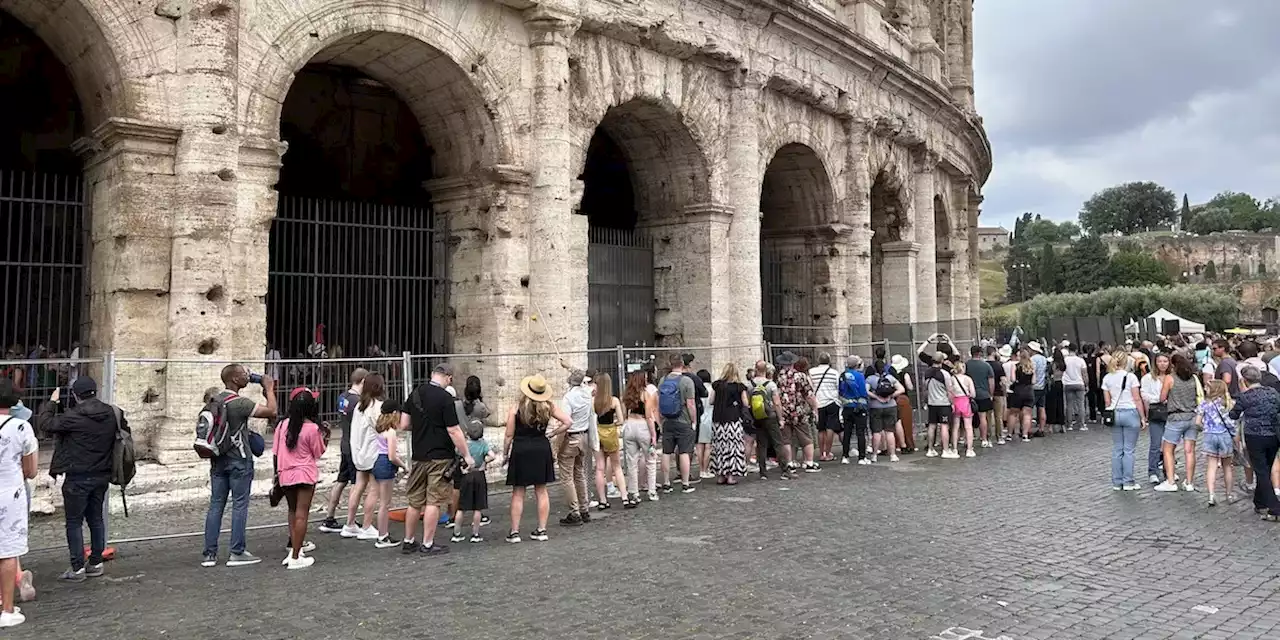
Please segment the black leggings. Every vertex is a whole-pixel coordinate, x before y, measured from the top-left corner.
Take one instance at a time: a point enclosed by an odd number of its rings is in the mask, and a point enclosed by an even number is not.
[[[857,442],[857,459],[864,459],[866,455],[867,441],[868,415],[866,411],[858,413],[849,408],[843,408],[840,413],[843,426],[842,443],[842,456],[851,459],[851,438],[856,432]]]
[[[1269,514],[1280,516],[1280,500],[1275,496],[1271,482],[1270,471],[1280,445],[1280,440],[1275,436],[1257,436],[1245,435],[1244,440],[1249,459],[1254,472],[1256,483],[1253,499],[1254,506],[1258,509],[1267,509]]]

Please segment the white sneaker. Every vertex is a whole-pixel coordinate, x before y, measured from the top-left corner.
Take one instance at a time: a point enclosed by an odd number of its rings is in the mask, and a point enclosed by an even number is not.
[[[992,443],[988,440],[984,440],[982,441],[981,442],[981,448],[990,448],[992,447]]]
[[[1153,484],[1159,484],[1161,481],[1159,477],[1155,474],[1151,474],[1149,477],[1149,481]]]
[[[867,465],[871,464],[871,460],[864,458],[857,460],[857,465]]]
[[[362,532],[362,529],[356,525],[344,525],[339,535],[344,538],[358,538]]]
[[[304,541],[301,547],[301,552],[308,553],[313,551],[317,548],[313,541]],[[292,549],[291,545],[286,545],[285,550],[291,553]]]
[[[599,506],[600,502],[597,500],[591,500],[589,504],[589,508],[595,508]]]
[[[873,448],[870,446],[869,445],[866,449],[865,453],[869,455],[873,453]]]
[[[976,457],[976,455],[975,451],[971,448],[969,449],[968,449],[965,455],[966,458],[972,458]]]
[[[1176,484],[1165,481],[1155,486],[1154,490],[1158,492],[1175,492],[1179,490]]]
[[[944,459],[959,459],[959,455],[954,449],[949,449],[944,452],[940,455]]]
[[[850,463],[850,459],[847,457],[842,457],[840,463],[840,464],[845,465],[851,464]]]
[[[1065,431],[1075,431],[1075,427],[1073,426],[1067,426],[1065,429]]]
[[[357,540],[364,541],[376,541],[380,536],[377,528],[371,525],[370,527],[361,531],[357,536]]]
[[[878,454],[873,453],[870,458],[870,463],[874,464],[874,463],[878,462]]]
[[[286,559],[286,568],[290,570],[306,568],[312,566],[315,560],[311,557],[303,555],[298,556],[300,557]]]
[[[894,454],[890,456],[890,462],[893,463],[899,462],[899,457],[895,454]]]
[[[1005,445],[1007,440],[1003,437],[1002,437],[998,439],[996,444],[999,445]]]
[[[939,455],[936,450],[935,450],[931,448],[926,452],[926,457],[933,458],[935,457],[939,457]]]
[[[698,476],[702,479],[710,479],[716,477],[708,471],[701,471]]]
[[[622,496],[615,485],[610,482],[607,486],[606,496],[611,499],[621,498]]]
[[[25,616],[15,607],[13,613],[0,613],[0,627],[10,627],[17,626],[25,622]]]
[[[1086,426],[1081,426],[1079,429],[1079,431],[1089,431],[1089,428]]]
[[[659,501],[659,497],[656,492],[649,492],[648,495],[648,500],[652,502],[656,502]]]
[[[1191,483],[1187,482],[1182,484],[1182,490],[1188,492],[1193,492],[1197,491],[1196,487]]]

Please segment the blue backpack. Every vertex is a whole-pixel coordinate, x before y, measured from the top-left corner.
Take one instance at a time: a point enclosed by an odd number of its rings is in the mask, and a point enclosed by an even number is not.
[[[669,419],[677,419],[682,417],[683,404],[679,386],[681,378],[667,376],[658,388],[659,412],[662,417]]]

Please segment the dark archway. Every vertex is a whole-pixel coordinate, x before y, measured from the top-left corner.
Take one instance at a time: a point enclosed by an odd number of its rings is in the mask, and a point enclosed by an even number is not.
[[[37,358],[89,354],[76,351],[87,335],[85,263],[88,226],[81,161],[71,147],[86,131],[83,109],[67,69],[44,41],[20,22],[5,13],[0,14],[0,103],[5,105],[6,116],[0,120],[0,211],[4,221],[0,255],[4,297],[0,304],[0,335],[7,358]],[[26,369],[21,381],[30,394],[47,396],[52,387],[65,383],[67,372],[35,366]]]
[[[953,318],[953,265],[955,254],[952,244],[952,230],[949,216],[942,195],[935,195],[933,199],[933,216],[935,237],[936,303],[938,331],[950,334],[952,331],[949,325]]]
[[[802,144],[792,143],[779,148],[767,167],[762,182],[760,206],[761,218],[761,260],[762,324],[766,340],[779,343],[824,342],[831,338],[827,321],[835,311],[826,307],[818,291],[820,281],[832,287],[829,264],[833,258],[820,227],[834,218],[834,195],[826,169],[814,150]]]
[[[877,173],[870,190],[871,225],[873,233],[871,241],[871,276],[870,280],[871,316],[874,336],[882,337],[890,333],[887,325],[903,323],[907,320],[886,313],[886,280],[895,276],[887,271],[885,265],[885,245],[902,241],[907,224],[904,218],[906,211],[901,198],[902,185],[897,173],[888,169],[882,169]],[[896,329],[891,333],[898,333]]]
[[[267,339],[283,356],[316,355],[316,327],[321,325],[326,354],[360,357],[381,353],[438,353],[447,351],[448,268],[447,223],[433,212],[431,195],[423,184],[430,179],[465,175],[480,163],[493,126],[483,114],[483,104],[465,72],[448,57],[413,37],[384,32],[364,32],[343,38],[318,53],[295,77],[281,111],[281,136],[288,144],[277,188],[281,195],[271,234]]]

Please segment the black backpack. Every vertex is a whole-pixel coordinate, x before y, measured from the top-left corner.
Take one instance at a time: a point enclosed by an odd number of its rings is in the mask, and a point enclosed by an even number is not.
[[[896,383],[893,377],[891,376],[889,367],[887,367],[881,372],[878,378],[877,384],[874,390],[875,395],[880,398],[890,398],[896,390]]]

